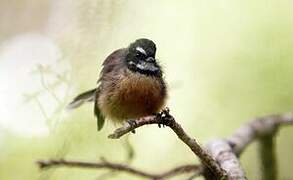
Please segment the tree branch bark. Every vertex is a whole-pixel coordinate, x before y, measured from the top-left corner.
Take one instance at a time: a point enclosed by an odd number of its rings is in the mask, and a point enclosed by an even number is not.
[[[293,123],[293,113],[285,113],[287,114],[276,115],[272,115],[264,117],[254,119],[251,121],[245,124],[235,131],[235,132],[232,136],[227,138],[227,140],[231,146],[236,155],[239,156],[246,147],[254,140],[266,135],[270,134],[274,134],[278,129],[280,125],[292,125]]]
[[[191,165],[180,166],[160,174],[149,173],[121,164],[117,164],[104,161],[100,163],[95,163],[75,161],[57,160],[48,160],[38,161],[39,167],[42,168],[58,166],[109,169],[125,172],[135,175],[151,179],[163,179],[184,173],[193,172],[194,174],[191,178],[196,177],[198,175],[204,175],[206,179],[216,179],[227,178],[232,180],[237,179],[244,180],[246,177],[238,158],[248,145],[254,140],[260,140],[260,154],[263,170],[263,179],[272,180],[277,178],[277,165],[275,151],[274,137],[276,133],[281,125],[293,125],[293,113],[289,113],[280,115],[273,115],[255,119],[245,124],[235,131],[235,132],[232,136],[225,139],[212,140],[207,146],[207,151],[199,146],[196,140],[188,136],[183,129],[168,112],[164,111],[160,116],[151,116],[135,120],[134,123],[127,123],[123,126],[115,130],[113,134],[109,135],[109,138],[117,139],[141,126],[148,124],[152,124],[165,125],[171,128],[182,141],[199,157],[203,164],[199,166]]]
[[[73,161],[61,159],[57,160],[41,160],[37,162],[39,166],[41,169],[55,167],[59,166],[70,167],[86,168],[105,169],[111,169],[111,170],[123,172],[142,177],[155,180],[160,180],[186,173],[190,173],[201,174],[203,169],[202,166],[194,165],[184,165],[174,168],[162,173],[150,173],[140,170],[131,167],[125,164],[112,163],[104,160],[101,162],[93,162]]]
[[[194,138],[192,138],[188,135],[186,133],[180,124],[179,124],[175,121],[174,117],[169,114],[169,110],[168,109],[163,111],[160,115],[154,116],[150,116],[136,120],[133,121],[135,122],[129,123],[125,123],[122,127],[115,130],[114,133],[108,136],[110,138],[115,139],[119,138],[127,133],[132,131],[139,127],[140,127],[147,124],[152,124],[165,125],[172,129],[180,140],[184,142],[192,151],[197,157],[199,157],[203,164],[210,169],[210,170],[214,175],[220,179],[225,179],[226,177],[227,179],[225,170],[222,169],[219,165],[211,156],[207,151],[200,146]]]
[[[235,133],[230,137],[226,138],[226,145],[221,139],[219,142],[215,141],[213,143],[218,143],[217,148],[208,148],[212,153],[213,157],[218,161],[223,169],[225,169],[228,174],[229,179],[233,179],[231,175],[235,172],[239,173],[241,169],[239,161],[238,160],[238,165],[232,163],[233,161],[230,162],[232,166],[223,166],[219,160],[219,159],[224,159],[225,153],[213,153],[213,151],[217,151],[217,149],[226,149],[227,144],[229,144],[233,153],[238,157],[253,140],[260,140],[260,156],[262,164],[263,171],[263,179],[268,180],[272,180],[277,178],[277,164],[275,154],[275,145],[273,139],[280,126],[285,125],[293,125],[293,113],[285,113],[287,114],[264,116],[266,117],[257,118],[245,124],[235,131]],[[215,154],[219,154],[220,157],[215,157]],[[229,161],[232,157],[227,159],[229,163]]]
[[[214,140],[209,142],[207,145],[207,149],[208,149],[212,156],[227,173],[228,179],[231,180],[245,180],[246,176],[243,169],[242,168],[239,160],[235,154],[234,153],[231,147],[228,143],[228,142],[222,139],[217,139],[219,140]],[[204,175],[206,179],[217,179],[217,177],[214,177],[209,171],[205,170]]]

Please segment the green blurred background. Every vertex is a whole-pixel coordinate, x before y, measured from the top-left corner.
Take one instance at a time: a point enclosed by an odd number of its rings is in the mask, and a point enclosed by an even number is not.
[[[74,111],[66,112],[64,106],[78,93],[96,86],[96,82],[102,62],[113,50],[126,46],[137,38],[145,37],[153,40],[158,45],[157,56],[164,69],[169,88],[169,96],[168,105],[179,123],[202,144],[214,138],[229,136],[238,127],[252,118],[265,115],[292,111],[293,103],[293,1],[287,0],[274,1],[270,0],[249,1],[231,0],[222,1],[204,0],[151,0],[147,1],[137,0],[81,0],[77,1],[67,0],[0,0],[0,152],[0,179],[49,179],[60,180],[99,179],[107,171],[61,168],[40,171],[34,162],[41,159],[62,158],[89,161],[99,161],[100,156],[114,162],[128,162],[132,155],[129,149],[133,148],[134,154],[130,164],[145,171],[160,172],[181,164],[199,162],[191,151],[175,137],[174,133],[167,128],[161,130],[155,126],[149,126],[138,129],[136,134],[120,140],[111,140],[106,137],[116,128],[108,122],[102,132],[97,133],[95,120],[92,113],[93,105],[89,104]],[[288,127],[281,130],[277,138],[277,149],[280,179],[293,180],[293,135],[292,128]],[[257,152],[257,143],[253,143],[240,158],[249,179],[259,179],[260,169]],[[108,179],[141,179],[125,174],[116,174]],[[185,179],[185,175],[174,179]]]

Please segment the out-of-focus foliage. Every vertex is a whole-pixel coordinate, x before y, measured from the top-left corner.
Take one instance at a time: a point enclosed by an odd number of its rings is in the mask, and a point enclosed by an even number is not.
[[[126,139],[115,141],[107,139],[107,135],[116,128],[108,122],[102,132],[97,132],[91,104],[71,112],[64,112],[64,108],[71,98],[78,93],[96,86],[96,82],[102,62],[113,50],[126,46],[137,38],[146,37],[155,41],[158,47],[157,56],[164,68],[169,87],[169,98],[168,105],[173,113],[188,133],[195,137],[203,144],[212,138],[228,136],[243,123],[253,117],[274,113],[292,111],[293,103],[293,50],[293,2],[288,0],[230,1],[195,0],[175,1],[159,0],[142,1],[130,0],[81,0],[77,1],[63,0],[24,1],[10,0],[0,0],[0,90],[1,94],[0,125],[0,179],[95,179],[107,171],[100,171],[62,168],[40,171],[34,162],[40,159],[63,158],[95,161],[102,157],[117,162],[126,162],[129,155]],[[140,128],[136,134],[129,137],[135,153],[131,165],[149,171],[159,172],[180,164],[198,162],[192,153],[167,129],[160,129],[155,126]],[[277,139],[277,150],[281,179],[293,179],[292,164],[293,155],[292,128],[281,129]],[[242,155],[241,160],[249,179],[259,179],[259,168],[255,143]],[[22,116],[22,112],[15,108],[9,109],[5,104],[13,94],[8,94],[9,89],[23,99],[17,105],[30,111],[31,115]],[[45,122],[42,126],[45,130],[34,134],[19,132],[12,129],[20,124],[29,130],[37,122]],[[30,69],[29,79],[23,82],[21,73],[23,68]],[[139,179],[132,176],[116,174],[112,179]],[[9,111],[7,117],[1,112]]]

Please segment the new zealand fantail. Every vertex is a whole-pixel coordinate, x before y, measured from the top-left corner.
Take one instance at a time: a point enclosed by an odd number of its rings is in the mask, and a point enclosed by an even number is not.
[[[85,102],[94,101],[94,113],[97,118],[98,131],[101,130],[104,124],[105,117],[115,122],[122,122],[126,120],[139,118],[159,112],[165,104],[167,93],[166,85],[162,76],[162,71],[160,66],[155,59],[156,51],[156,46],[154,42],[148,39],[138,39],[126,48],[119,49],[110,54],[103,63],[103,67],[98,82],[98,87],[94,89],[85,92],[77,96],[68,106],[70,108],[77,108]]]

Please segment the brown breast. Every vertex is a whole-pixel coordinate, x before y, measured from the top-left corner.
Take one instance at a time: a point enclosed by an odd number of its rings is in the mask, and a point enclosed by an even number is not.
[[[124,120],[137,118],[149,115],[156,112],[159,112],[165,103],[166,95],[166,89],[163,80],[157,77],[147,76],[137,73],[129,72],[131,71],[127,70],[123,73],[119,73],[123,75],[113,77],[109,77],[109,81],[105,82],[103,81],[101,85],[102,90],[100,95],[98,99],[100,109],[103,114],[116,122],[120,122]]]

